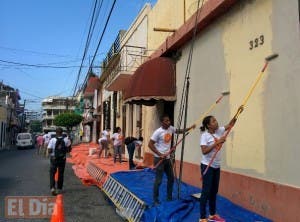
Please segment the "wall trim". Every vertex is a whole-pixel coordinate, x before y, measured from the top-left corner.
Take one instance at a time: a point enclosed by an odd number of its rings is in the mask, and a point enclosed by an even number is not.
[[[270,219],[274,221],[300,221],[300,212],[299,208],[300,200],[300,188],[295,187],[284,184],[281,184],[241,174],[235,173],[230,171],[222,170],[221,175],[219,194],[227,198],[234,203],[251,211]],[[192,164],[184,161],[183,168],[183,181],[194,186],[201,187],[200,174],[200,166],[196,164]],[[176,159],[176,169],[179,173],[180,162]]]

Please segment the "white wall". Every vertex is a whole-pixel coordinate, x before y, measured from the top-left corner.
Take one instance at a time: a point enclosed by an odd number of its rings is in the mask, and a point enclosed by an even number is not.
[[[248,92],[264,64],[264,58],[274,52],[279,53],[279,57],[270,63],[262,79],[250,98],[236,125],[227,140],[223,150],[223,169],[267,180],[300,187],[300,177],[298,177],[298,160],[300,155],[298,130],[300,129],[300,89],[298,85],[300,81],[300,66],[299,59],[300,55],[298,1],[293,0],[288,2],[276,0],[254,0],[240,2],[224,16],[218,19],[196,38],[191,71],[191,84],[188,115],[188,126],[200,117],[223,91],[230,90],[230,96],[224,98],[212,113],[216,117],[221,125],[226,124],[234,114]],[[198,129],[187,137],[184,161],[198,165],[202,157],[199,145],[200,133]],[[190,44],[186,44],[182,49],[182,57],[176,64],[177,76],[177,101],[175,105],[175,120],[178,114],[182,87]],[[252,50],[249,49],[249,41],[263,34],[265,43]]]

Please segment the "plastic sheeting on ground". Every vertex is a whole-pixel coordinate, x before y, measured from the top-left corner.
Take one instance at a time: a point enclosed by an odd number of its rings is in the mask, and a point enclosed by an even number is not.
[[[73,147],[69,158],[67,158],[67,162],[73,164],[72,168],[73,168],[75,175],[81,180],[84,185],[96,185],[101,188],[107,176],[111,173],[127,170],[129,168],[128,163],[123,161],[122,163],[116,162],[115,164],[112,157],[108,158],[99,158],[98,153],[92,154],[94,155],[89,155],[89,149],[93,148],[97,148],[98,144],[88,143],[83,143]],[[89,163],[92,163],[98,168],[107,173],[106,174],[101,182],[95,180],[92,175],[88,174],[87,167]]]
[[[91,177],[88,173],[86,168],[87,162],[91,159],[96,157],[92,156],[88,156],[90,147],[94,147],[98,146],[95,144],[90,143],[86,144],[80,144],[73,147],[69,157],[67,158],[67,162],[73,164],[72,168],[76,176],[81,180],[84,185],[92,185],[97,183],[94,178]]]
[[[148,205],[148,209],[144,213],[141,221],[148,222],[195,222],[199,220],[199,201],[190,195],[201,192],[201,189],[182,183],[181,186],[181,199],[176,201],[178,187],[177,180],[174,184],[173,193],[173,201],[167,202],[166,199],[166,187],[167,180],[165,176],[159,190],[161,203],[158,207],[153,206],[153,187],[155,176],[155,171],[147,169],[139,171],[117,172],[110,175]],[[240,207],[234,204],[225,198],[218,196],[217,203],[218,213],[229,222],[269,222],[270,220]]]

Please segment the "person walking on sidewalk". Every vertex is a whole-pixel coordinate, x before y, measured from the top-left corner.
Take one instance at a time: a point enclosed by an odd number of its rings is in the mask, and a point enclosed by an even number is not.
[[[39,134],[36,140],[37,149],[37,153],[39,156],[42,152],[44,140],[42,134]]]
[[[62,132],[63,132],[62,128],[58,127],[56,130],[56,136],[49,141],[48,148],[48,152],[50,156],[50,188],[52,195],[54,195],[62,193],[63,184],[64,178],[64,171],[66,162],[66,158],[67,148],[70,144],[70,139],[69,141],[67,137],[63,138]],[[58,172],[58,177],[57,188],[55,185],[55,174],[57,170]]]
[[[102,137],[98,140],[99,142],[99,147],[100,149],[99,154],[99,158],[101,158],[101,155],[104,149],[104,157],[107,158],[108,156],[108,145],[110,141],[110,128],[106,128],[108,129],[102,131],[101,136]]]
[[[122,151],[123,135],[121,133],[121,129],[120,127],[116,127],[114,131],[114,135],[113,133],[112,138],[114,149],[114,163],[116,163],[117,155],[119,155],[119,162],[122,163]]]
[[[49,142],[51,138],[49,134],[47,133],[49,132],[45,132],[45,134],[43,136],[43,152],[42,152],[45,157],[48,158],[48,153],[47,149]]]
[[[180,134],[184,133],[193,128],[195,128],[195,124],[185,130],[181,129],[175,129],[171,124],[170,119],[168,115],[163,115],[160,119],[161,123],[161,127],[156,130],[151,137],[148,145],[150,149],[154,152],[154,165],[157,165],[158,162],[162,160],[162,161],[156,169],[156,175],[154,184],[153,193],[154,205],[159,205],[159,188],[161,184],[164,171],[167,176],[167,201],[172,201],[172,195],[174,179],[173,169],[172,164],[170,158],[170,153],[169,153],[171,146],[172,135],[175,133]]]
[[[218,191],[219,185],[220,175],[221,155],[221,151],[219,151],[205,175],[203,174],[210,162],[215,152],[220,149],[226,138],[223,135],[226,130],[235,123],[236,119],[234,117],[226,126],[219,127],[217,120],[214,116],[207,116],[203,119],[201,128],[199,129],[203,132],[201,136],[200,143],[201,148],[203,156],[201,162],[200,168],[202,176],[202,190],[200,200],[200,218],[199,222],[203,222],[214,221],[224,222],[225,220],[216,214],[216,199]],[[206,205],[209,201],[209,209],[210,215],[208,219],[206,217]]]

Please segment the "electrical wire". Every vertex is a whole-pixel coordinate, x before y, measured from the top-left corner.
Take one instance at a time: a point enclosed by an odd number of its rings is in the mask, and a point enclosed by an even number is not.
[[[116,2],[116,0],[114,0],[113,4],[112,5],[107,19],[102,33],[100,38],[96,49],[91,62],[90,68],[91,68],[95,59],[101,43],[107,27],[109,21],[113,10]]]
[[[77,76],[75,83],[73,94],[74,97],[77,88],[83,65],[83,62],[86,56],[90,43],[91,36],[93,24],[94,22],[94,18],[96,10],[97,4],[98,4],[98,0],[95,0],[92,17],[90,23],[88,34],[86,41],[86,42],[83,55],[82,58],[81,63]]]
[[[114,1],[112,5],[108,16],[106,20],[105,25],[100,38],[98,42],[98,44],[94,54],[87,73],[85,79],[83,83],[83,85],[86,83],[89,76],[92,72],[93,63],[97,55],[97,53],[99,49],[101,43],[106,30],[108,24],[113,10],[116,2],[116,0],[114,0]],[[74,96],[75,94],[75,90],[73,95]]]
[[[73,57],[70,55],[63,55],[51,53],[40,52],[29,50],[23,49],[19,49],[6,47],[0,46],[0,49],[8,50],[13,51],[20,51],[22,52],[34,54],[41,55],[53,56],[58,57]]]
[[[23,63],[12,61],[4,60],[0,59],[0,62],[7,63],[7,64],[11,64],[19,66],[31,67],[40,68],[47,68],[62,69],[73,68],[78,67],[80,66],[55,66],[40,64],[31,64]]]

